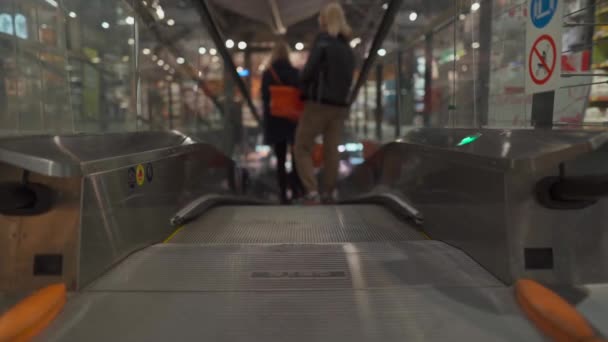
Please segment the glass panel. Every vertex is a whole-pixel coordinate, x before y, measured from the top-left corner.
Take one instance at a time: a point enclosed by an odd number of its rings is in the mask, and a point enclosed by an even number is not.
[[[0,135],[7,135],[16,134],[19,126],[19,99],[24,92],[25,84],[19,74],[17,55],[17,39],[14,33],[14,19],[15,9],[13,1],[4,0],[0,2],[0,116],[1,124]]]
[[[493,6],[492,34],[491,53],[492,53],[490,78],[488,119],[487,124],[491,127],[528,127],[531,122],[531,97],[525,94],[525,67],[526,61],[525,50],[527,1],[512,1],[508,2],[494,1]]]

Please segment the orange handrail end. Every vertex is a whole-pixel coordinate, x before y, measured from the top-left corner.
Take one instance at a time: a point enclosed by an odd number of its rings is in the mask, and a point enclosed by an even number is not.
[[[67,299],[67,290],[65,284],[54,284],[46,287],[37,291],[21,301],[0,317],[0,341],[5,342],[22,342],[29,341],[43,330],[54,320],[64,307]]]

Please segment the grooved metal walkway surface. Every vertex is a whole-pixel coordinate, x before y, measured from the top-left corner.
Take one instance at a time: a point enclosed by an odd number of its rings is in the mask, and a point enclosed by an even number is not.
[[[211,246],[168,244],[148,248],[132,256],[94,284],[91,290],[100,291],[258,291],[282,289],[302,290],[321,289],[357,289],[386,288],[410,286],[477,287],[503,286],[502,284],[462,252],[443,243],[431,241],[389,243],[363,243],[335,245],[262,245],[245,247],[233,246]]]
[[[195,222],[189,224],[172,239],[171,243],[209,243],[232,244],[277,243],[324,243],[421,240],[424,236],[407,224],[395,217],[391,212],[380,206],[367,205],[357,206],[333,206],[301,207],[297,206],[249,207],[227,206],[213,209]]]
[[[543,341],[542,337],[520,312],[511,288],[506,287],[461,251],[441,242],[426,240],[413,228],[399,220],[383,208],[374,206],[347,206],[341,207],[220,207],[188,225],[170,243],[153,246],[132,255],[85,290],[71,297],[64,311],[39,340],[44,341],[224,341],[304,342],[317,341],[345,342],[382,341]]]

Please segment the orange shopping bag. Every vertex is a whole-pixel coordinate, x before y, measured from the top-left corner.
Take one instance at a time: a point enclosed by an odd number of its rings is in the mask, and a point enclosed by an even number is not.
[[[284,85],[272,67],[270,71],[277,85],[272,85],[269,87],[271,99],[270,110],[271,115],[288,119],[297,122],[304,109],[304,104],[300,97],[301,93],[298,88],[291,86]]]

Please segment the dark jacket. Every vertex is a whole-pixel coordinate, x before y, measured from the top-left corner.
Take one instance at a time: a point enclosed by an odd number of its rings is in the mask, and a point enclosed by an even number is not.
[[[264,130],[265,144],[272,145],[277,143],[286,142],[293,145],[296,126],[296,123],[286,119],[277,117],[270,115],[270,110],[271,96],[269,86],[279,84],[274,80],[269,67],[264,73],[262,79],[262,95],[264,110]],[[281,81],[283,85],[290,85],[295,87],[299,87],[299,73],[297,69],[293,67],[288,60],[277,60],[271,66]]]
[[[355,61],[355,56],[346,38],[342,36],[333,37],[327,33],[323,32],[317,36],[310,53],[309,58],[301,75],[301,84],[303,95],[306,100],[332,105],[345,106],[349,106],[348,99],[354,75]]]

